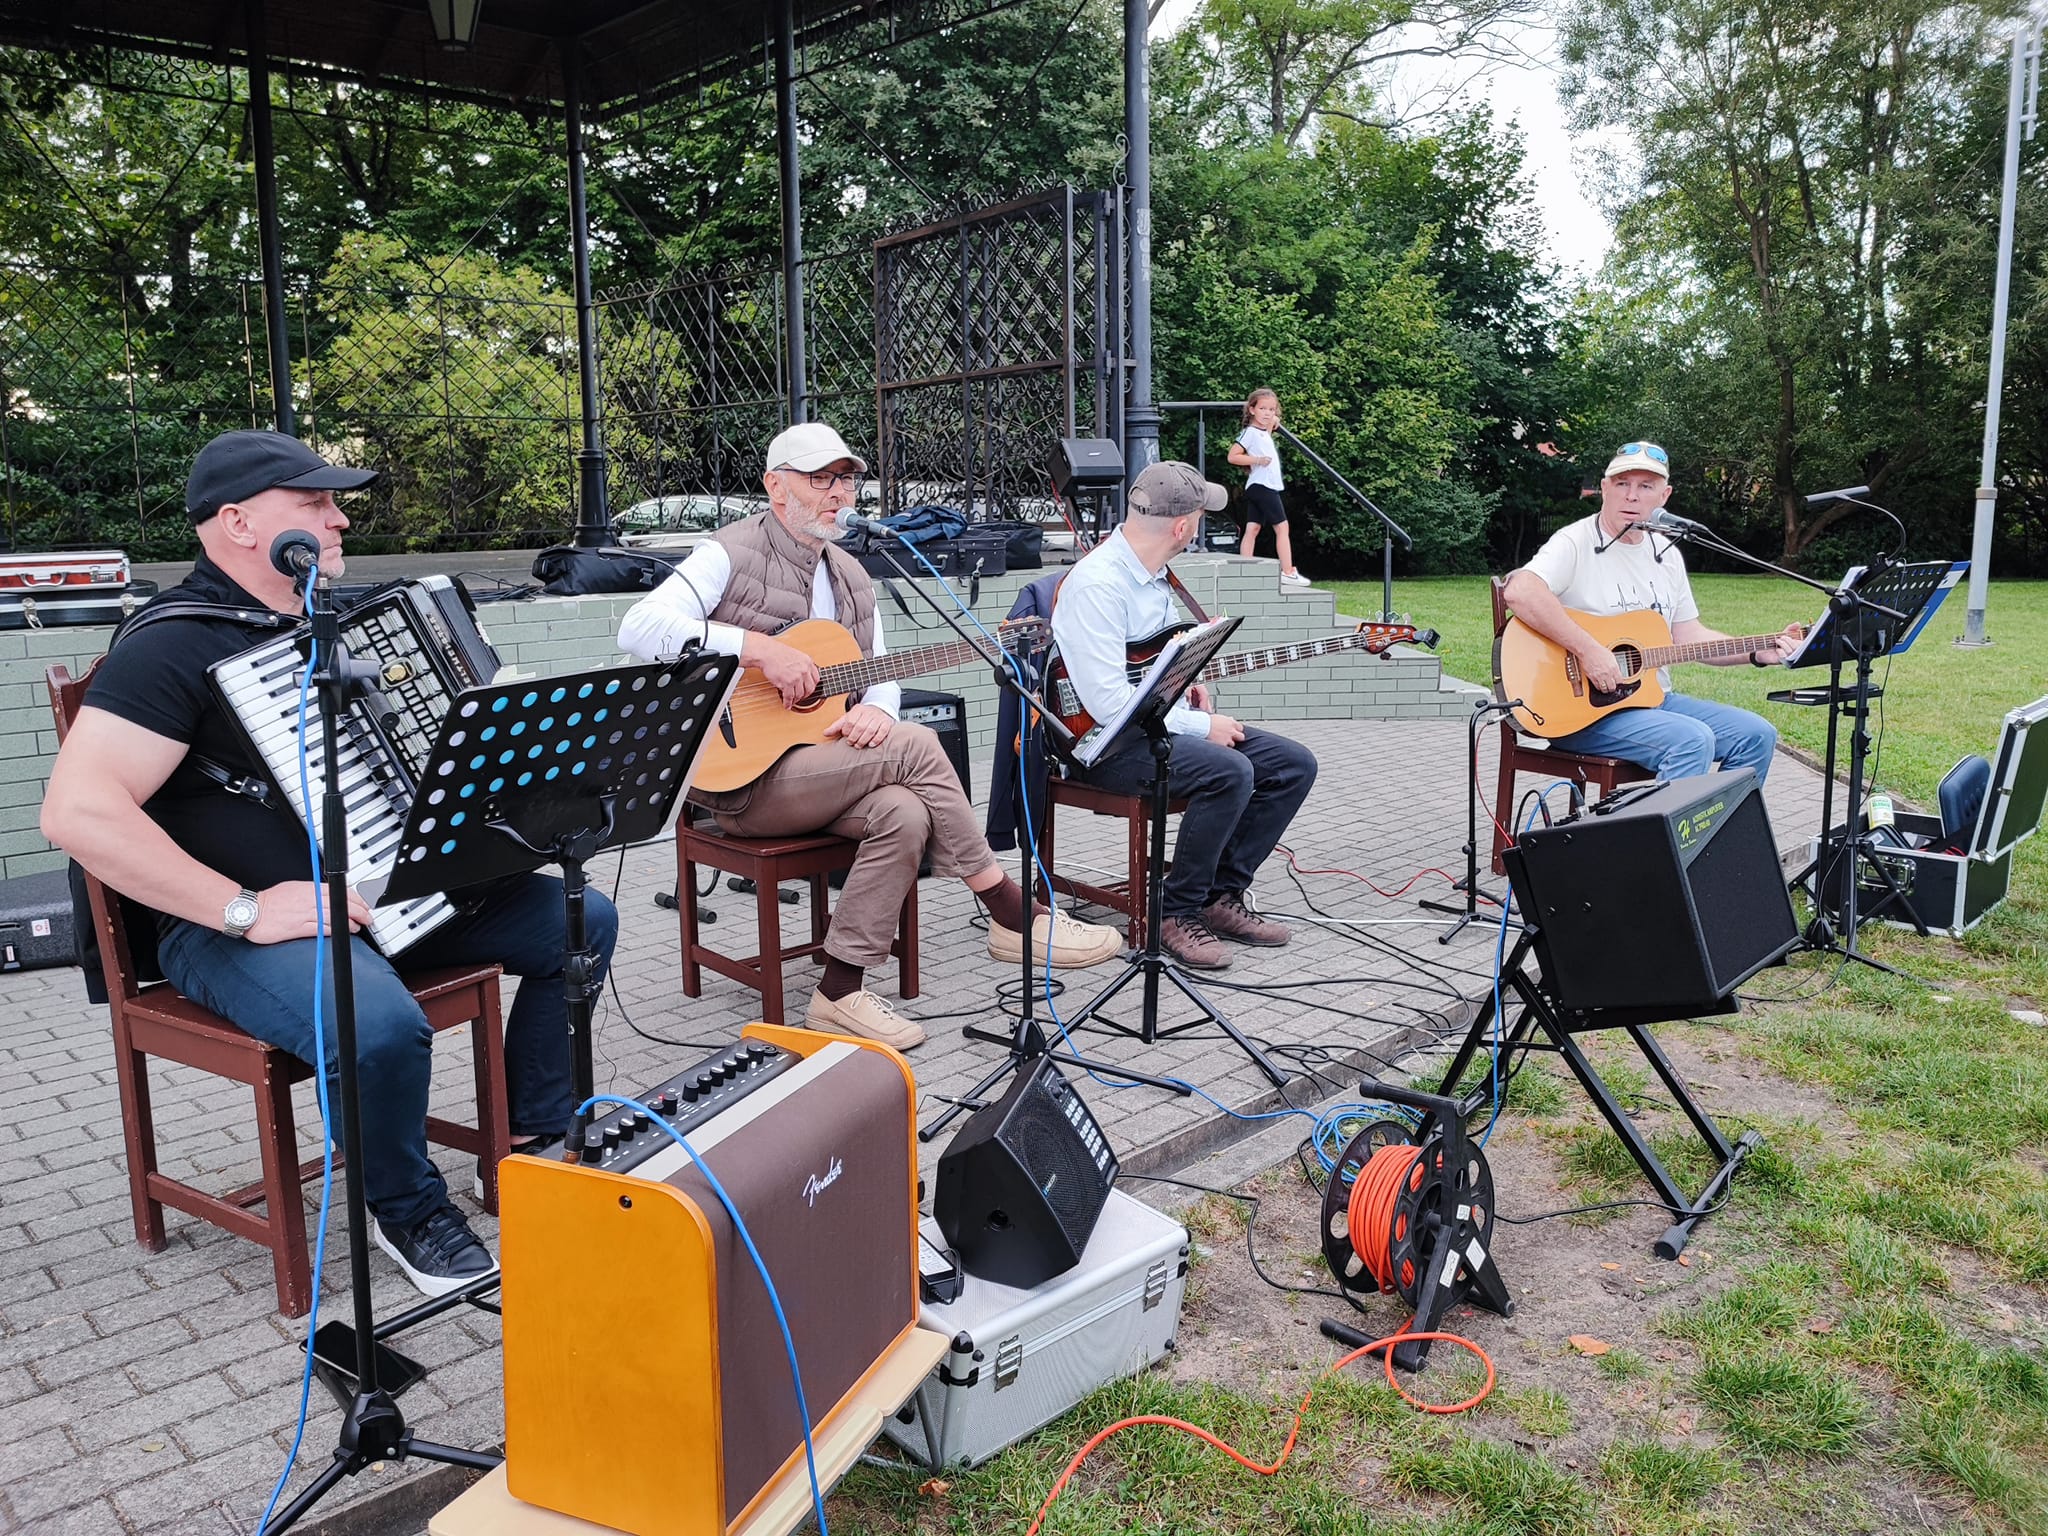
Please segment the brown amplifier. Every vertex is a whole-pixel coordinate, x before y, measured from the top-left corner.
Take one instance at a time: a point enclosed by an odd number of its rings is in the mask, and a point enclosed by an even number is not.
[[[500,1167],[507,1484],[514,1498],[638,1536],[724,1536],[792,1466],[802,1476],[803,1436],[787,1354],[766,1290],[725,1208],[688,1154],[643,1117],[641,1131],[591,1164],[515,1156]],[[870,1042],[755,1024],[745,1030],[741,1048],[636,1098],[675,1121],[730,1197],[774,1281],[793,1341],[817,1435],[917,1323],[915,1083],[901,1056]]]

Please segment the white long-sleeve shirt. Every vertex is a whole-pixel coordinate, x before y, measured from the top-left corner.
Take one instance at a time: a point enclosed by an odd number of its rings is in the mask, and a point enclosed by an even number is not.
[[[745,632],[740,626],[710,622],[709,615],[716,610],[731,576],[731,559],[722,545],[710,540],[698,546],[667,580],[632,607],[622,620],[617,642],[624,651],[647,661],[674,657],[687,645],[700,644],[718,654],[741,656]],[[812,585],[812,617],[837,621],[838,613],[827,561],[819,560]],[[866,688],[860,700],[896,718],[900,711],[901,686],[888,680]],[[877,658],[888,654],[880,608],[876,610],[870,655]]]
[[[1158,574],[1148,571],[1119,528],[1074,566],[1060,586],[1053,614],[1053,632],[1072,684],[1086,709],[1098,721],[1114,720],[1136,690],[1127,675],[1126,642],[1150,636],[1176,619],[1173,596],[1163,568]],[[1211,724],[1210,714],[1180,701],[1169,710],[1164,721],[1171,734],[1206,736]]]

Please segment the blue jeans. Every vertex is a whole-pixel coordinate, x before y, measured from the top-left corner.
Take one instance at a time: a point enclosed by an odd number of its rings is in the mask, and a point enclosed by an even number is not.
[[[452,920],[404,952],[407,971],[494,962],[523,981],[505,1023],[505,1066],[509,1124],[515,1136],[563,1133],[574,1106],[566,1003],[561,986],[566,934],[561,881],[529,873],[500,883],[480,911]],[[447,1200],[445,1182],[427,1154],[426,1125],[433,1036],[422,1011],[390,962],[358,935],[351,938],[363,1138],[362,1183],[368,1208],[387,1226],[404,1227],[420,1221]],[[268,945],[252,944],[190,922],[170,922],[158,946],[162,970],[179,990],[249,1033],[309,1063],[315,1056],[311,993],[316,941],[308,939]],[[585,901],[587,940],[607,966],[617,938],[617,909],[602,893],[589,888]],[[340,1108],[331,972],[322,961],[328,993],[322,1023],[331,1107],[338,1131]]]
[[[1282,836],[1312,787],[1318,764],[1311,750],[1288,738],[1249,728],[1237,747],[1221,747],[1200,736],[1174,735],[1170,763],[1170,795],[1187,800],[1162,895],[1161,916],[1191,918],[1221,896],[1244,891]],[[1154,768],[1149,741],[1141,736],[1080,774],[1086,782],[1121,793],[1149,793]]]
[[[1752,769],[1760,786],[1767,775],[1777,742],[1776,728],[1756,713],[1730,705],[1671,692],[1657,708],[1619,709],[1588,727],[1553,741],[1562,750],[1616,757],[1639,764],[1667,780],[1707,773],[1718,759],[1725,770]]]

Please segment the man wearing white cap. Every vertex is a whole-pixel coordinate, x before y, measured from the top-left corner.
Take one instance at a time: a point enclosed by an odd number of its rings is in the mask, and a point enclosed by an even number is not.
[[[1265,947],[1287,944],[1291,930],[1254,910],[1245,899],[1255,873],[1277,845],[1314,783],[1318,764],[1311,750],[1289,738],[1249,727],[1213,709],[1207,688],[1198,684],[1165,717],[1172,739],[1170,795],[1187,801],[1161,897],[1161,944],[1183,965],[1216,971],[1232,964],[1230,943]],[[1158,632],[1175,617],[1167,564],[1197,536],[1203,513],[1223,510],[1228,492],[1186,463],[1167,461],[1148,466],[1133,479],[1126,499],[1130,516],[1078,564],[1060,585],[1052,626],[1070,682],[1091,715],[1100,721],[1116,717],[1134,690],[1126,670],[1126,644]],[[1153,780],[1153,757],[1142,734],[1079,772],[1088,782],[1123,793],[1141,793]]]
[[[868,688],[819,744],[795,748],[743,789],[691,795],[733,836],[782,836],[827,831],[861,841],[826,936],[824,973],[804,1021],[814,1029],[860,1035],[906,1050],[924,1041],[923,1030],[863,987],[865,969],[886,959],[902,902],[927,856],[935,873],[961,878],[989,911],[989,954],[1000,961],[1019,959],[1028,904],[1022,889],[1002,871],[935,732],[897,719],[900,686],[887,681]],[[771,442],[766,461],[767,510],[721,530],[624,617],[620,647],[647,660],[673,657],[691,643],[742,659],[794,706],[816,692],[820,673],[809,655],[773,636],[792,623],[819,617],[844,625],[870,658],[888,654],[872,581],[858,562],[838,548],[837,513],[855,503],[867,467],[830,425],[813,422],[790,427]],[[1060,967],[1088,966],[1109,958],[1122,948],[1116,931],[1039,909],[1031,913],[1035,951]]]
[[[1527,564],[1507,577],[1503,596],[1523,623],[1576,655],[1592,688],[1611,691],[1623,680],[1611,651],[1574,619],[1568,609],[1603,617],[1648,609],[1661,615],[1681,646],[1729,637],[1701,623],[1682,555],[1674,543],[1641,526],[1671,497],[1667,450],[1652,442],[1624,443],[1611,460],[1601,483],[1601,510],[1558,530]],[[1668,669],[1661,676],[1667,694],[1657,707],[1616,709],[1586,728],[1559,738],[1553,744],[1565,750],[1623,758],[1669,780],[1704,773],[1718,760],[1725,769],[1751,768],[1762,783],[1776,748],[1777,730],[1761,716],[1736,706],[1670,692]],[[1798,647],[1801,630],[1794,624],[1773,644],[1748,655],[1711,658],[1707,664],[1769,666]]]

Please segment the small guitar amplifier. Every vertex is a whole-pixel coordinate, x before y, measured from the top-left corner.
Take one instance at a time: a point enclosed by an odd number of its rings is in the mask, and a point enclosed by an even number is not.
[[[868,1042],[755,1024],[737,1047],[671,1078],[596,1122],[595,1162],[512,1156],[500,1168],[507,1485],[514,1498],[637,1536],[721,1536],[750,1513],[777,1479],[804,1460],[803,1428],[781,1330],[767,1291],[727,1210],[691,1157],[651,1121],[656,1113],[678,1127],[730,1197],[773,1280],[797,1355],[815,1436],[822,1437],[876,1363],[915,1327],[918,1315],[917,1194],[913,1079],[901,1056]]]

